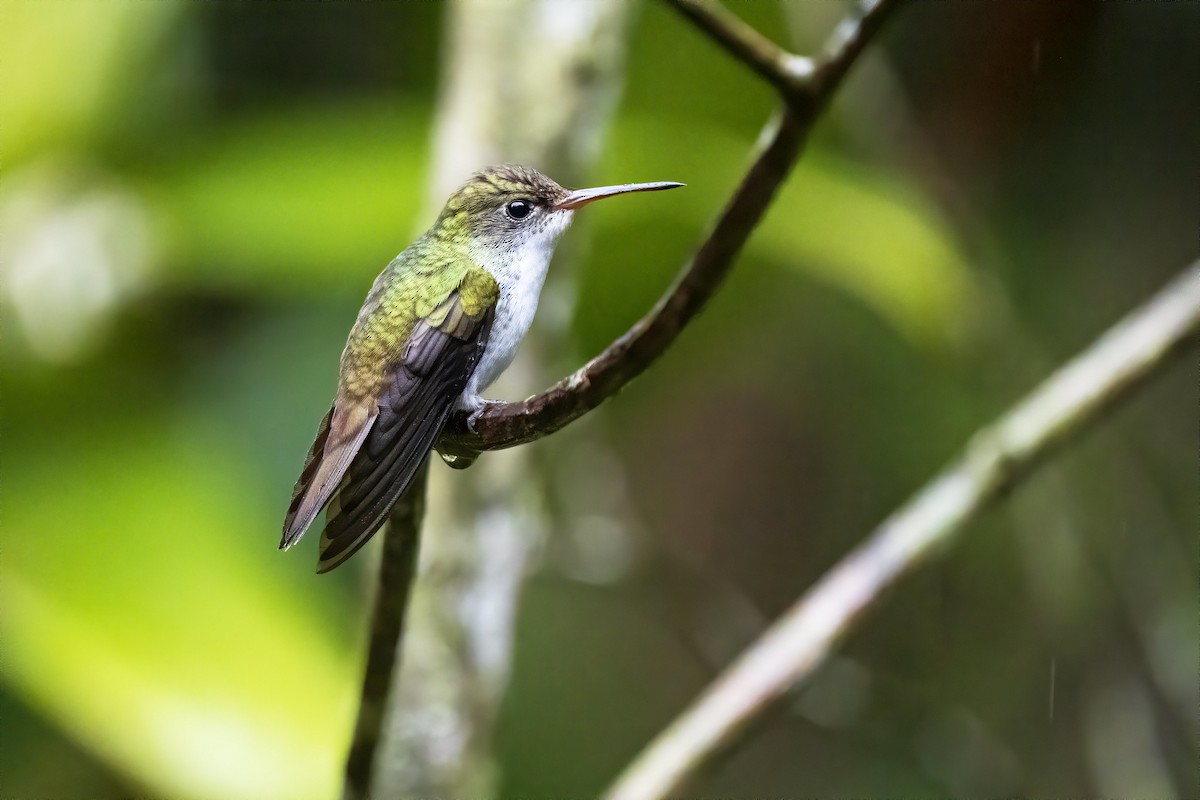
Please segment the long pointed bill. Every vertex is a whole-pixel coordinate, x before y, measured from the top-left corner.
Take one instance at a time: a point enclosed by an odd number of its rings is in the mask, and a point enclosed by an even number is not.
[[[571,192],[554,206],[554,210],[571,210],[579,208],[596,200],[627,193],[651,191],[659,191],[681,187],[686,184],[675,182],[650,182],[648,183],[625,184],[577,190]]]

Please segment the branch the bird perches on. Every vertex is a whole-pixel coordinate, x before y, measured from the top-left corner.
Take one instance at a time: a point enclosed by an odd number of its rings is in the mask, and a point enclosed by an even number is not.
[[[467,428],[465,413],[456,416],[439,441],[438,450],[449,456],[469,456],[482,451],[500,449],[531,442],[560,430],[610,398],[663,354],[713,295],[793,167],[812,128],[850,68],[896,3],[887,0],[871,0],[863,4],[858,13],[839,24],[819,57],[810,58],[786,52],[719,5],[705,0],[669,0],[670,4],[756,73],[768,80],[780,96],[783,106],[759,139],[765,143],[696,252],[673,285],[651,311],[588,363],[544,392],[517,403],[490,403],[474,423],[474,432]]]

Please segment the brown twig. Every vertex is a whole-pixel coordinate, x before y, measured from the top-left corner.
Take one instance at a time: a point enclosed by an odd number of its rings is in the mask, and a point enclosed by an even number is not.
[[[732,55],[787,96],[795,92],[798,84],[794,77],[794,64],[807,61],[786,51],[718,3],[707,0],[669,0],[674,7]]]
[[[344,796],[347,800],[369,797],[375,761],[384,726],[388,692],[403,640],[404,624],[419,552],[419,537],[425,502],[429,466],[427,461],[414,477],[413,483],[389,514],[370,624],[370,638],[356,722],[346,764]]]
[[[1054,449],[1095,422],[1118,401],[1126,397],[1200,333],[1200,262],[1196,262],[1148,302],[1124,319],[1079,356],[1060,369],[1016,407],[972,439],[962,456],[887,520],[871,536],[828,572],[640,755],[609,792],[607,800],[657,800],[679,794],[685,782],[718,751],[732,742],[747,724],[812,673],[894,582],[914,571],[935,548],[948,544]]]
[[[594,359],[547,390],[521,402],[488,404],[470,432],[465,415],[458,413],[437,444],[442,453],[462,456],[529,443],[555,432],[600,405],[634,379],[668,349],[689,322],[711,298],[793,166],[819,114],[871,36],[879,29],[887,10],[896,4],[887,0],[872,0],[862,5],[860,13],[840,24],[816,62],[782,51],[720,6],[698,0],[670,0],[671,4],[741,60],[772,82],[785,98],[783,109],[768,126],[766,142],[689,264],[653,309]]]

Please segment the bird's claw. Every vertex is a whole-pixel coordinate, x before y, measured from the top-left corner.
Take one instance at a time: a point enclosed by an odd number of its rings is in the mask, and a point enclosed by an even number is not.
[[[483,414],[487,406],[486,401],[468,415],[467,420],[467,429],[473,434],[477,434],[476,424]]]
[[[468,412],[467,422],[466,422],[468,430],[473,434],[478,433],[476,428],[478,420],[482,417],[484,412],[491,403],[487,400],[480,396],[475,396],[470,398],[465,398],[461,403],[461,407]]]

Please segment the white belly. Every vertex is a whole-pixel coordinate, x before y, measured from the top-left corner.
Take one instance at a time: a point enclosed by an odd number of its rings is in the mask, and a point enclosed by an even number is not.
[[[474,396],[493,383],[512,362],[526,333],[531,325],[536,308],[541,285],[531,295],[508,291],[502,288],[488,342],[477,366],[464,392],[464,396]]]
[[[531,326],[553,251],[556,235],[533,239],[516,253],[515,257],[495,266],[494,273],[500,291],[495,314],[487,345],[463,393],[459,406],[471,408],[481,391],[494,382],[513,360],[521,342]]]

